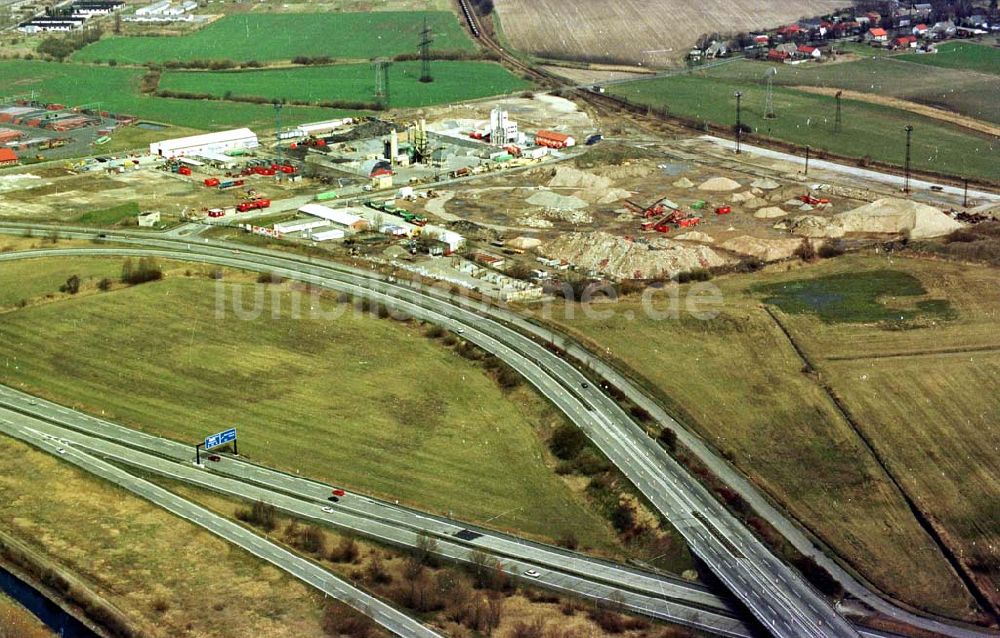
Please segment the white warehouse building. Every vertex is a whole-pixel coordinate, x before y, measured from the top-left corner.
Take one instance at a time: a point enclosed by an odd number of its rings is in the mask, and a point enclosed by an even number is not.
[[[151,143],[149,147],[150,154],[165,157],[174,157],[218,153],[235,150],[252,149],[259,147],[257,135],[247,128],[242,128],[219,132],[167,140]]]

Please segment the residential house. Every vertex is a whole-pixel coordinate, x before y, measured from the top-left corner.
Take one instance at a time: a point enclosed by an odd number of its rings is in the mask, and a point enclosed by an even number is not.
[[[802,45],[797,48],[797,54],[803,58],[808,59],[813,59],[817,60],[822,58],[822,51],[817,47],[805,45]]]
[[[924,37],[928,32],[928,25],[921,23],[913,27],[911,31],[912,34],[919,37]]]
[[[954,37],[957,32],[956,25],[950,21],[942,21],[934,24],[926,33],[926,37],[932,39],[945,39]]]
[[[754,35],[754,42],[755,46],[759,46],[764,47],[768,46],[770,40],[769,36],[765,34],[759,35]]]
[[[917,48],[917,38],[913,35],[908,35],[893,39],[893,48],[896,49]]]
[[[18,155],[12,149],[6,148],[0,148],[0,167],[17,165],[19,161]]]
[[[784,62],[789,59],[790,55],[786,52],[778,49],[772,49],[768,51],[767,59],[771,61],[778,62]]]
[[[710,59],[713,58],[725,57],[728,53],[728,48],[724,42],[718,41],[714,41],[705,49],[705,56]]]
[[[912,5],[912,9],[914,13],[923,17],[930,15],[933,9],[932,4],[928,3],[921,3]]]
[[[884,43],[888,41],[888,34],[886,30],[881,28],[870,28],[865,35],[865,41],[872,42]]]

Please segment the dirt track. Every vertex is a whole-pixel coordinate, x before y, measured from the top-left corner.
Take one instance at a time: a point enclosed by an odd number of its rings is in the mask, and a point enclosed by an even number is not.
[[[946,122],[974,131],[1000,137],[1000,126],[993,125],[979,120],[902,99],[848,90],[841,90],[834,88],[807,86],[792,86],[791,88],[805,92],[832,96],[839,92],[848,99],[886,106],[908,111],[916,114]]]

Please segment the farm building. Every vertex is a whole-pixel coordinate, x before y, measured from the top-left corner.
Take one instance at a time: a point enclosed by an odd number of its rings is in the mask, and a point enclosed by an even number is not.
[[[200,155],[206,153],[223,153],[234,150],[258,148],[259,144],[256,134],[247,128],[232,130],[174,139],[151,143],[149,147],[150,154],[168,157],[191,155]]]
[[[368,228],[368,222],[362,217],[351,212],[352,209],[348,208],[333,209],[317,204],[306,204],[297,210],[302,213],[323,219],[328,222],[358,231]]]
[[[88,17],[96,15],[108,15],[119,9],[124,7],[125,3],[121,0],[104,0],[94,1],[88,0],[86,1],[79,1],[74,3],[71,8],[74,16],[81,16]]]
[[[326,220],[321,219],[317,220],[298,220],[275,224],[272,229],[278,233],[284,234],[296,232],[307,231],[329,225]]]
[[[0,148],[0,166],[13,166],[19,164],[19,159],[17,155],[13,150],[6,148]]]
[[[62,32],[71,31],[80,28],[87,19],[84,17],[42,17],[23,23],[18,26],[19,31],[29,34],[43,32]]]
[[[575,145],[575,139],[569,135],[552,131],[539,130],[535,136],[535,141],[536,145],[552,148],[567,148]]]
[[[817,59],[821,58],[822,54],[821,50],[816,47],[805,45],[800,45],[797,49],[797,53],[804,58],[812,58]]]
[[[12,129],[0,128],[0,144],[7,144],[19,140],[24,137],[24,133]]]
[[[330,133],[339,128],[353,123],[353,118],[344,118],[342,119],[330,120],[299,125],[293,132],[299,137],[318,136],[324,135]]]

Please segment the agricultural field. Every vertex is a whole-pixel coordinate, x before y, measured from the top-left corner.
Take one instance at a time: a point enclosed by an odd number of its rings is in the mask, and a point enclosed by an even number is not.
[[[140,94],[139,87],[144,70],[135,68],[109,67],[98,68],[88,65],[48,62],[36,60],[0,60],[0,95],[20,93],[33,89],[37,91],[41,100],[77,105],[99,102],[103,109],[135,115],[140,118],[176,125],[189,129],[209,130],[248,126],[273,126],[274,117],[273,108],[267,104],[263,105],[204,100],[183,100],[163,98]],[[283,122],[289,125],[337,117],[346,112],[333,109],[289,106],[282,111]],[[172,131],[167,129],[159,133],[160,138],[172,135]]]
[[[202,529],[116,487],[97,479],[21,442],[0,435],[0,487],[5,495],[0,501],[0,528],[70,573],[118,609],[124,610],[143,636],[158,638],[199,635],[232,638],[250,635],[265,635],[279,638],[322,635],[324,598],[311,588]]]
[[[110,37],[89,45],[75,54],[72,59],[85,62],[115,60],[120,64],[162,63],[173,60],[205,60],[264,61],[289,60],[297,56],[327,56],[337,59],[367,60],[376,57],[416,52],[425,18],[434,36],[433,50],[474,52],[474,45],[461,28],[454,13],[441,11],[398,12],[313,14],[297,13],[248,13],[226,16],[193,33],[177,37]]]
[[[6,314],[0,328],[0,348],[20,366],[0,369],[0,380],[140,429],[184,441],[194,441],[228,423],[241,428],[240,452],[260,462],[428,509],[523,532],[552,541],[572,532],[583,546],[614,554],[620,550],[609,522],[587,508],[585,500],[555,473],[541,437],[562,420],[526,386],[505,392],[475,364],[423,336],[416,326],[357,314],[350,305],[304,298],[302,319],[290,318],[292,296],[288,289],[248,285],[252,275],[226,275],[233,283],[216,283],[194,271],[194,277],[172,276],[161,282],[37,304],[30,300],[26,307]],[[262,295],[262,314],[254,320],[245,314],[256,290]],[[85,267],[83,258],[78,268],[53,267],[55,282]],[[283,304],[284,312],[272,319],[272,304]],[[232,308],[239,294],[244,305]],[[326,314],[312,316],[311,306]],[[218,319],[217,303],[226,311]],[[108,358],[109,347],[120,354]]]
[[[893,56],[869,57],[860,60],[847,62],[792,65],[773,64],[761,61],[737,61],[696,73],[695,77],[707,77],[750,85],[762,85],[770,68],[775,68],[778,73],[772,77],[775,84],[792,87],[806,86],[827,89],[840,89],[868,94],[874,99],[897,98],[923,105],[937,107],[946,111],[1000,125],[1000,78],[969,70],[928,67],[915,67],[912,63],[900,60],[912,56]],[[914,82],[914,72],[919,72],[920,82]]]
[[[334,100],[373,102],[374,80],[370,64],[311,67],[291,69],[227,72],[176,71],[164,73],[159,87],[164,90],[199,94],[206,93],[221,97],[228,95],[235,97],[257,96],[316,102]],[[396,108],[416,107],[467,100],[508,93],[529,88],[531,84],[515,76],[498,64],[487,62],[453,61],[435,61],[430,65],[434,82],[420,83],[421,61],[397,62],[390,69],[390,106]]]
[[[996,271],[984,268],[872,256],[848,256],[807,267],[714,279],[725,299],[721,314],[710,321],[649,319],[638,300],[627,298],[612,308],[612,318],[578,316],[561,324],[630,371],[658,396],[666,408],[701,435],[874,584],[896,598],[934,612],[965,619],[976,618],[975,602],[941,551],[911,513],[893,478],[940,528],[951,549],[984,572],[983,581],[997,585],[995,505],[1000,488],[994,432],[1000,407],[995,393],[984,391],[997,376]],[[819,383],[827,382],[848,408],[876,450],[872,455]],[[768,301],[818,369],[810,374],[763,304]],[[915,353],[912,357],[880,357],[880,353]]]
[[[3,286],[0,286],[0,312],[12,309],[23,301],[38,300],[51,294],[55,298],[64,298],[64,294],[60,293],[59,289],[71,275],[77,275],[81,281],[81,287],[96,286],[97,282],[106,277],[117,278],[122,271],[118,262],[103,260],[81,260],[70,257],[47,257],[38,259],[12,261],[3,263],[0,268],[3,274]]]
[[[582,0],[570,3],[559,0],[496,0],[495,4],[505,37],[514,48],[545,58],[638,64],[649,66],[669,66],[679,64],[701,33],[728,32],[773,27],[808,16],[820,15],[844,7],[840,0],[798,0],[777,3],[760,0],[711,0],[699,3],[675,0],[652,3],[640,0],[625,0],[610,3],[603,0]]]
[[[758,135],[779,139],[856,158],[866,157],[899,165],[903,163],[905,154],[905,125],[914,125],[912,165],[916,168],[956,175],[994,180],[1000,179],[1000,137],[978,133],[927,117],[887,106],[847,99],[843,100],[843,129],[838,133],[834,131],[835,99],[832,95],[815,94],[782,86],[774,86],[773,100],[776,119],[765,119],[766,86],[757,79],[751,82],[698,74],[686,74],[652,80],[638,81],[609,87],[608,91],[634,103],[664,108],[671,114],[728,126],[735,122],[736,108],[735,91],[742,92],[742,121]]]
[[[935,47],[937,54],[908,54],[899,58],[921,64],[952,69],[976,71],[989,74],[1000,75],[1000,49],[970,42],[954,41],[940,44]]]

